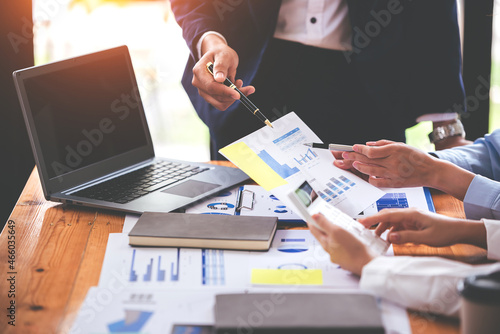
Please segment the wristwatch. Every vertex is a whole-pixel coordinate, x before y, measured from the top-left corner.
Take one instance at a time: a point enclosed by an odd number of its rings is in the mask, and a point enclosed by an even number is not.
[[[435,143],[447,138],[455,136],[460,136],[465,137],[465,131],[462,123],[459,119],[455,119],[457,120],[453,123],[442,126],[437,127],[428,135],[431,143]]]

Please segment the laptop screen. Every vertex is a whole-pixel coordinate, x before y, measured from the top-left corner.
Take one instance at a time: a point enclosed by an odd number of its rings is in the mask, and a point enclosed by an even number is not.
[[[141,118],[139,94],[125,55],[115,53],[109,57],[101,58],[91,62],[76,64],[61,70],[26,78],[24,82],[26,92],[48,175],[50,179],[141,147],[147,145],[147,137]]]

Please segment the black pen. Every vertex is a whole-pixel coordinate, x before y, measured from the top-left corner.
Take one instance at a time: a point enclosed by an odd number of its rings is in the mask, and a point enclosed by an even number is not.
[[[273,128],[272,124],[252,102],[237,88],[235,84],[233,84],[227,77],[223,83],[223,84],[230,88],[234,89],[236,91],[240,94],[240,100],[241,102],[247,109],[264,123],[270,127]],[[213,70],[213,63],[209,62],[206,66],[207,66],[207,70],[213,75],[214,75]]]
[[[334,144],[313,143],[304,143],[303,145],[314,148],[327,149],[334,151],[344,151],[349,152],[353,151],[353,146],[348,145]]]

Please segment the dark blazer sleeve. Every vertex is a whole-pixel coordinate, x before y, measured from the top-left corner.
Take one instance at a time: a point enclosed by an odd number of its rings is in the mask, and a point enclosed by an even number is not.
[[[183,36],[192,54],[196,59],[197,51],[196,46],[199,39],[206,31],[216,31],[223,34],[223,27],[222,22],[218,17],[212,1],[190,0],[171,0],[171,7],[176,20],[182,29]]]
[[[192,86],[192,69],[198,59],[196,45],[200,37],[207,31],[215,31],[220,33],[226,38],[228,45],[236,51],[239,57],[239,64],[237,72],[237,78],[241,79],[246,83],[251,84],[257,70],[269,40],[273,35],[281,3],[279,0],[253,0],[227,1],[213,0],[209,1],[195,0],[171,0],[171,4],[174,15],[183,32],[183,36],[191,51],[191,55],[186,66],[182,81],[183,86],[200,118],[207,124],[211,132],[217,131],[218,126],[223,123],[226,117],[237,108],[237,102],[223,112],[215,109],[200,97],[196,88]]]

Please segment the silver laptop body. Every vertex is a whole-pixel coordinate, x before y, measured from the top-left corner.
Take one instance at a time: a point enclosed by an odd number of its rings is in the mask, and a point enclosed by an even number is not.
[[[195,202],[207,196],[247,180],[248,176],[238,169],[200,163],[180,161],[155,157],[153,146],[127,46],[115,48],[48,64],[15,71],[13,76],[32,147],[45,198],[52,201],[137,213],[148,211],[159,212],[168,212]],[[159,172],[149,176],[154,165]],[[120,186],[127,190],[122,192]]]

